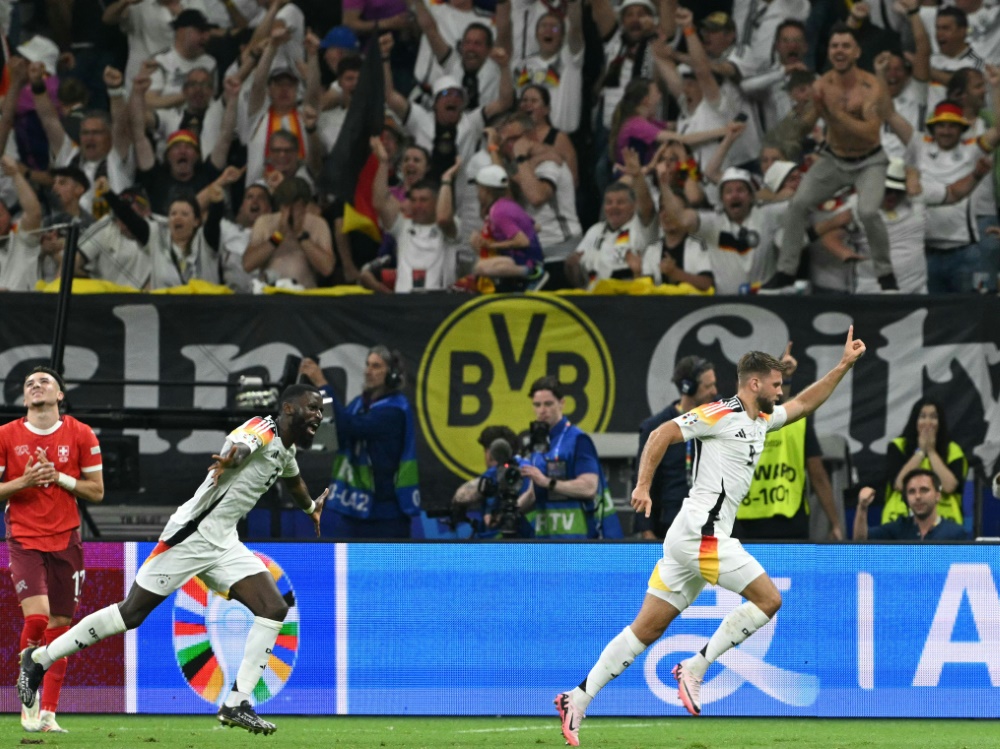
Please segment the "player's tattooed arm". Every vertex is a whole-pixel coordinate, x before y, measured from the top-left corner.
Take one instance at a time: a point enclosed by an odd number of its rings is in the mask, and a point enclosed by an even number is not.
[[[213,455],[214,463],[208,468],[213,480],[213,483],[217,485],[220,477],[228,469],[237,468],[251,454],[251,450],[247,445],[241,444],[232,445],[228,451],[224,451],[226,455]]]

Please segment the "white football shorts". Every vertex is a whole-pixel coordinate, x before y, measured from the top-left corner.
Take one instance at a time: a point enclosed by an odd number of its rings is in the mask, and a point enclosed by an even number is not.
[[[144,589],[158,595],[166,596],[178,589],[196,575],[212,589],[226,596],[231,587],[242,579],[267,571],[264,563],[240,542],[227,549],[220,549],[196,532],[174,546],[169,546],[162,542],[158,543],[136,574],[135,583]]]

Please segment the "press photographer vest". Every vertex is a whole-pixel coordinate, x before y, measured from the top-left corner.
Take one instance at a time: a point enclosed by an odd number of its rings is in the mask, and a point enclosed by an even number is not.
[[[595,497],[590,499],[563,498],[556,493],[556,498],[551,498],[547,489],[535,486],[536,506],[534,525],[536,538],[584,539],[589,538],[621,538],[622,534],[602,470],[598,467],[598,489]],[[576,478],[576,460],[578,443],[585,441],[594,449],[589,436],[563,418],[559,424],[564,427],[558,435],[550,437],[549,451],[542,453],[533,453],[530,461],[547,475],[550,461],[565,460],[566,470],[565,481]]]
[[[802,507],[805,490],[805,449],[806,419],[802,419],[768,434],[748,492],[738,508],[737,520],[760,520],[780,515],[790,518],[795,517]],[[804,510],[808,515],[809,510],[807,502]]]

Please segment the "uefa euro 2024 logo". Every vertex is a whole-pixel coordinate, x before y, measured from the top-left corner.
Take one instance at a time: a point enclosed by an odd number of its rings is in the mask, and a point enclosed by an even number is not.
[[[721,672],[704,682],[701,691],[701,703],[705,705],[728,697],[745,683],[749,683],[765,694],[788,705],[803,707],[813,704],[818,696],[819,684],[817,677],[811,674],[801,674],[769,664],[764,660],[773,639],[777,620],[777,616],[738,647],[730,649],[717,660],[723,667]],[[661,680],[658,665],[664,659],[671,665],[681,659],[675,653],[687,654],[701,650],[708,642],[708,636],[689,634],[678,634],[662,638],[650,648],[644,663],[644,675],[647,685],[657,698],[668,704],[682,707],[673,678],[668,685]],[[694,604],[681,613],[681,619],[707,619],[717,623],[742,602],[742,597],[718,586],[703,592]],[[791,578],[773,578],[778,591],[787,591],[791,586]],[[715,593],[715,605],[697,605],[711,592]]]
[[[200,578],[194,577],[177,591],[173,611],[173,642],[177,662],[185,679],[194,692],[213,705],[220,705],[234,681],[242,659],[246,638],[253,621],[253,614],[241,604],[213,591]],[[253,703],[258,705],[275,696],[288,682],[295,665],[299,644],[299,613],[290,579],[278,564],[262,553],[254,551],[274,578],[278,588],[289,607],[288,612],[264,673],[252,693]]]

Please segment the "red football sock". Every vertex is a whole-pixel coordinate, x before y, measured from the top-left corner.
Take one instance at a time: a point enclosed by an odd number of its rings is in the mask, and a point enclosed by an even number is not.
[[[45,634],[49,619],[47,615],[36,615],[38,614],[25,617],[20,639],[20,646],[19,651],[23,651],[26,647],[39,645],[45,640]]]
[[[64,658],[57,661],[45,672],[42,688],[41,710],[57,712],[59,698],[68,665],[68,659]],[[70,629],[69,625],[45,629],[45,641],[47,645]]]

